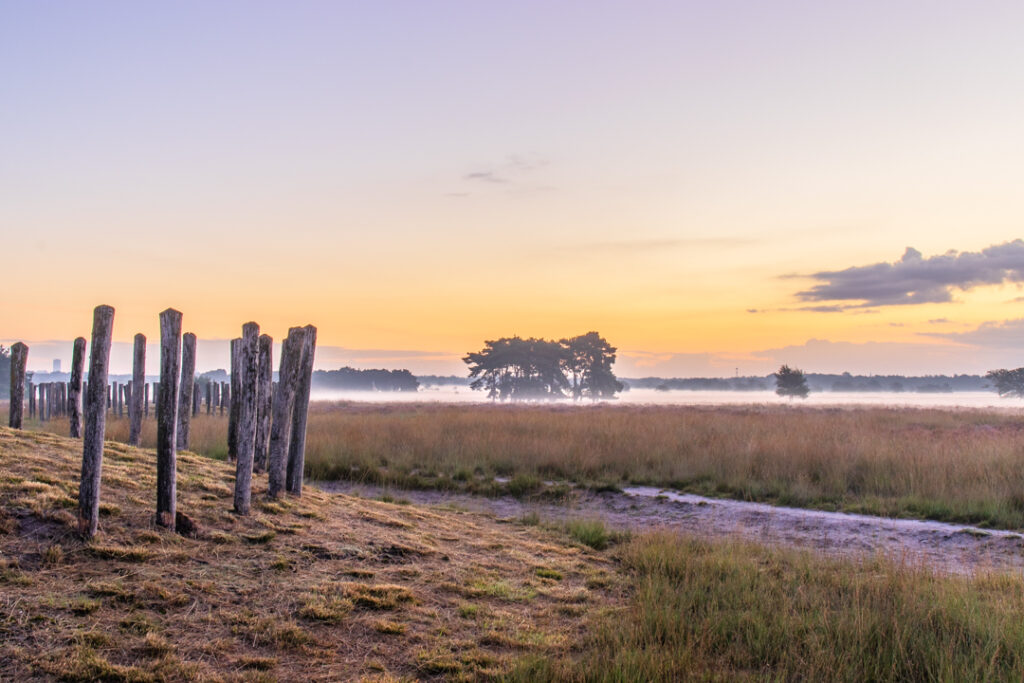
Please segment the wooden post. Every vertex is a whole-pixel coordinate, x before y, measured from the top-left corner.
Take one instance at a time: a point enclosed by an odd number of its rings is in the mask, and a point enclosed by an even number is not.
[[[40,383],[37,387],[38,396],[37,401],[37,406],[38,418],[40,422],[46,422],[45,405],[45,383]]]
[[[241,397],[240,384],[242,372],[240,368],[240,346],[242,342],[241,337],[231,340],[230,347],[230,398],[228,424],[228,461],[234,460],[237,456],[237,432],[238,410]]]
[[[180,376],[181,336],[182,314],[174,309],[168,309],[160,314],[161,345],[160,378],[156,410],[157,416],[157,505],[156,524],[175,531],[176,503],[176,436],[178,397],[178,384]]]
[[[267,461],[272,403],[272,394],[271,390],[273,370],[272,365],[272,353],[273,341],[270,336],[264,334],[259,337],[259,372],[257,382],[257,397],[256,428],[254,452],[254,471],[259,473],[264,471],[267,466]]]
[[[293,495],[301,496],[304,472],[304,456],[306,431],[317,330],[314,326],[308,325],[303,328],[305,330],[300,359],[300,369],[296,386],[292,428],[289,447],[287,475],[287,491]]]
[[[10,347],[10,393],[9,416],[9,427],[21,430],[23,422],[23,410],[25,386],[25,377],[29,347],[20,341]]]
[[[176,448],[180,450],[187,450],[189,446],[189,437],[192,409],[196,345],[196,336],[192,333],[187,333],[182,336],[181,369],[181,377],[177,418]]]
[[[126,392],[126,386],[122,383],[118,385],[118,402],[117,411],[119,419],[124,417],[124,407]]]
[[[141,433],[143,414],[148,415],[148,408],[149,388],[145,378],[146,344],[146,337],[138,332],[134,337],[133,348],[133,355],[132,392],[129,412],[130,424],[129,443],[134,446],[139,446],[141,442]]]
[[[84,368],[84,360],[86,345],[86,339],[78,336],[73,343],[73,350],[68,403],[69,409],[70,437],[80,439],[82,431],[82,391]]]
[[[88,394],[85,406],[85,419],[83,435],[83,456],[79,496],[78,532],[87,538],[96,535],[98,525],[99,503],[106,407],[105,403],[114,311],[113,307],[102,305],[95,308],[90,351],[90,357]]]
[[[153,397],[154,411],[159,411],[160,389],[160,382],[153,382]]]
[[[300,366],[303,333],[303,328],[296,327],[291,329],[282,344],[278,384],[273,396],[271,429],[268,452],[268,496],[272,499],[277,498],[285,489],[287,460],[292,424],[296,380]]]
[[[205,385],[205,391],[206,413],[209,416],[212,410],[212,399],[213,395],[212,388],[213,384],[211,381],[207,381]]]
[[[230,403],[230,384],[227,382],[220,382],[220,400],[219,404],[220,410],[220,415],[223,417],[225,411],[228,407]]]
[[[35,385],[31,382],[27,382],[28,408],[29,418],[35,418],[36,414],[36,406]]]
[[[238,409],[231,411],[237,415],[235,427],[236,467],[236,478],[234,496],[234,511],[242,516],[250,513],[251,485],[253,467],[256,425],[259,370],[259,325],[253,321],[243,325],[243,335],[238,343],[237,364],[239,371],[239,389],[233,402]]]
[[[197,384],[193,386],[192,405],[192,417],[198,416],[201,404],[201,386]]]

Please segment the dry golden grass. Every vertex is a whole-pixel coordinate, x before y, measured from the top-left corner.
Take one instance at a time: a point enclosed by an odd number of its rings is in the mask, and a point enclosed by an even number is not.
[[[256,479],[253,514],[245,519],[230,512],[233,467],[189,453],[179,454],[179,509],[200,524],[199,538],[185,538],[154,527],[155,453],[107,442],[103,466],[101,535],[85,544],[73,533],[81,443],[54,435],[0,429],[0,680],[55,679],[75,681],[237,680],[474,679],[498,676],[527,652],[560,656],[582,637],[585,623],[574,609],[583,599],[592,610],[621,603],[619,581],[592,583],[593,577],[615,577],[611,560],[550,531],[458,512],[429,510],[307,490],[301,498],[265,503],[263,481]]]
[[[452,488],[487,493],[532,494],[545,479],[566,480],[589,486],[658,485],[709,495],[883,515],[919,517],[1009,528],[1024,528],[1024,425],[1019,411],[868,408],[627,406],[474,405],[313,403],[308,427],[306,473],[314,479],[346,479],[410,488]],[[193,449],[221,459],[226,453],[226,418],[201,416],[193,422]],[[106,433],[111,440],[127,439],[127,419],[110,419]],[[154,420],[147,421],[143,433],[144,446],[155,440]],[[61,421],[45,427],[66,434],[67,426]],[[509,483],[495,484],[493,476],[512,477]]]

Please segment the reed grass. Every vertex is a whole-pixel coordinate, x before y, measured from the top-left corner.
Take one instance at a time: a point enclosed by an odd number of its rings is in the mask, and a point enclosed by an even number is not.
[[[567,481],[601,490],[633,484],[656,485],[700,494],[804,507],[941,520],[1005,528],[1024,528],[1024,421],[1018,411],[887,408],[715,407],[659,406],[546,406],[320,403],[312,403],[307,434],[306,475],[315,480],[345,479],[403,488],[457,489],[489,494],[559,492],[542,484],[550,480]],[[192,450],[218,458],[226,457],[226,418],[202,415],[192,422]],[[108,419],[108,439],[127,439],[127,419]],[[143,447],[155,443],[155,422],[144,422]],[[66,424],[47,423],[57,430],[66,433]]]

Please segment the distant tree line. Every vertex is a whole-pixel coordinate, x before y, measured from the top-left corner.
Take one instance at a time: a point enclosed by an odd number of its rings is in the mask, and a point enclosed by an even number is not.
[[[10,350],[2,345],[0,345],[0,399],[9,399],[10,395],[11,369]]]
[[[900,375],[853,375],[849,373],[833,374],[806,372],[805,376],[809,389],[815,392],[893,392],[944,393],[958,391],[981,391],[994,389],[991,378],[987,376],[962,374],[956,375],[906,376]],[[634,388],[670,390],[764,391],[775,388],[775,378],[773,374],[765,376],[743,376],[731,378],[669,378],[649,377],[625,380]]]
[[[579,336],[556,341],[534,338],[508,337],[485,342],[484,348],[477,352],[470,352],[462,360],[469,365],[470,388],[486,391],[489,398],[496,400],[541,400],[570,397],[575,400],[610,398],[623,389],[612,370],[617,350],[595,331]]]
[[[419,381],[406,369],[396,370],[374,369],[361,370],[348,367],[344,367],[337,370],[327,371],[320,370],[313,373],[311,386],[315,389],[325,389],[359,391],[414,392],[419,389]]]

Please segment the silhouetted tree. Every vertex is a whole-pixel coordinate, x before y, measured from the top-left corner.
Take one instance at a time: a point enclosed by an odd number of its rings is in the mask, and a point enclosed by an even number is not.
[[[805,375],[802,371],[784,364],[780,367],[779,371],[774,374],[776,381],[776,392],[779,396],[783,396],[791,398],[795,397],[806,398],[809,392]]]
[[[1003,369],[993,370],[988,372],[985,377],[993,383],[1000,396],[1012,395],[1010,396],[1024,397],[1024,368],[1011,369],[1013,370]]]
[[[595,400],[602,398],[612,398],[614,394],[623,390],[623,386],[616,378],[612,371],[612,366],[616,359],[616,348],[612,346],[596,332],[592,331],[570,339],[563,339],[560,343],[565,350],[565,367],[572,380],[571,389],[573,398],[577,400],[585,396]]]

